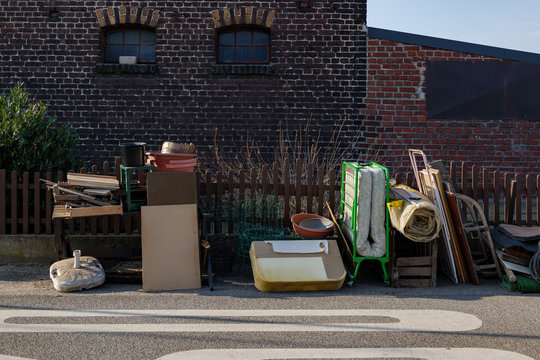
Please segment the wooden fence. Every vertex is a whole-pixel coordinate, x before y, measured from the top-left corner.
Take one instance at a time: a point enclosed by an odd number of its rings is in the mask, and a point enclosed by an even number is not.
[[[299,159],[293,168],[288,161],[281,166],[276,163],[269,167],[231,172],[227,174],[206,172],[198,177],[198,193],[201,199],[210,199],[236,203],[257,195],[277,194],[284,202],[284,222],[288,224],[291,214],[305,212],[328,215],[324,202],[331,204],[336,212],[340,194],[340,171],[331,171],[325,174],[322,168],[315,169],[311,163],[305,166]],[[512,223],[519,225],[535,226],[540,224],[540,175],[530,175],[493,172],[467,163],[457,163],[451,162],[449,170],[451,180],[457,192],[473,197],[483,206],[484,212],[491,224]],[[0,234],[53,234],[52,213],[52,194],[40,180],[41,174],[37,173],[33,174],[23,173],[20,181],[17,172],[8,173],[4,170],[0,170]],[[137,211],[121,215],[104,216],[67,220],[67,233],[72,234],[131,234],[140,232],[140,215]],[[120,160],[117,158],[112,166],[107,161],[103,165],[101,174],[119,176]],[[414,177],[412,173],[395,176],[398,181],[414,187]],[[43,179],[59,181],[64,180],[64,174],[60,172],[53,177],[53,173],[46,173]],[[98,166],[93,166],[89,169],[83,168],[81,172],[99,173]]]

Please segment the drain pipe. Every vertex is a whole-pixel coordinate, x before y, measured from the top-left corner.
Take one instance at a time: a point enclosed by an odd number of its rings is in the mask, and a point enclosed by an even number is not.
[[[80,261],[81,251],[79,250],[75,250],[73,251],[74,263],[74,267],[75,269],[79,269],[80,267]]]

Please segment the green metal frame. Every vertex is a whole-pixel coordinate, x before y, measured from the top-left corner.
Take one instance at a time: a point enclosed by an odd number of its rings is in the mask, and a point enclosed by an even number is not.
[[[355,266],[354,274],[351,275],[353,281],[356,279],[359,271],[360,265],[364,260],[376,260],[380,262],[383,270],[383,276],[385,283],[389,283],[388,273],[386,267],[389,261],[389,213],[386,205],[389,201],[389,177],[387,168],[376,163],[372,162],[361,164],[353,162],[343,162],[342,167],[341,188],[340,211],[340,225],[342,229],[344,225],[343,219],[344,217],[344,207],[347,207],[352,213],[351,226],[351,230],[353,234],[353,262]],[[386,236],[386,249],[385,256],[381,257],[370,257],[358,256],[356,244],[357,238],[357,225],[356,220],[357,216],[358,188],[358,171],[365,167],[377,167],[385,170],[386,186],[385,220]],[[345,173],[347,167],[352,168],[355,172],[354,197],[352,205],[345,202]]]
[[[148,171],[155,170],[155,166],[151,165],[146,165],[135,167],[126,167],[120,164],[120,183],[124,188],[126,192],[126,205],[127,211],[133,211],[138,210],[141,206],[146,204],[146,200],[142,201],[133,201],[131,197],[131,172],[141,170]]]

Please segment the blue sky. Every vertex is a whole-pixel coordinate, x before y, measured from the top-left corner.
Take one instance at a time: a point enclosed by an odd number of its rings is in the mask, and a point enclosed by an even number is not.
[[[540,53],[540,0],[368,0],[368,26],[406,32],[505,48],[531,52]]]

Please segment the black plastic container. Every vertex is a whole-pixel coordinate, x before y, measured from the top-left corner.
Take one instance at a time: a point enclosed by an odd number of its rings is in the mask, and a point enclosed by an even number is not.
[[[126,167],[134,167],[143,166],[145,163],[145,147],[146,143],[142,142],[135,142],[133,143],[121,144],[121,153],[122,165]]]

